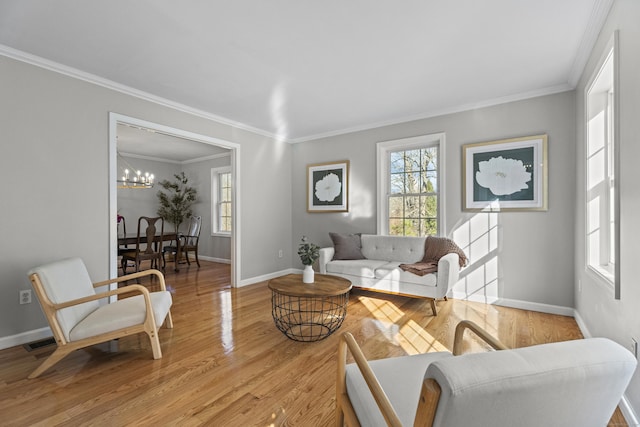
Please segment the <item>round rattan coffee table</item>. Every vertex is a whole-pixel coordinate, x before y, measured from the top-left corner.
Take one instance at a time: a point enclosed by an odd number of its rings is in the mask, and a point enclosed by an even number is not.
[[[272,291],[272,314],[276,326],[284,335],[293,340],[306,342],[322,340],[330,335],[340,327],[346,315],[348,302],[348,296],[352,286],[349,280],[337,276],[318,274],[316,272],[314,284],[306,284],[302,282],[302,275],[291,274],[270,280],[268,286]]]

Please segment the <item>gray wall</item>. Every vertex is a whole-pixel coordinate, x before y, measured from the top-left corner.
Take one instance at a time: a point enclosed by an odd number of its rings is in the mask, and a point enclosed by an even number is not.
[[[231,260],[231,239],[227,237],[211,236],[212,218],[212,210],[211,201],[212,197],[211,178],[211,169],[220,167],[229,166],[231,160],[230,156],[220,158],[187,164],[183,166],[184,173],[192,180],[192,184],[198,192],[198,198],[197,202],[194,206],[194,214],[202,216],[202,226],[199,244],[199,253],[201,257],[206,257],[218,260]]]
[[[303,234],[322,246],[331,245],[328,231],[376,233],[376,143],[420,135],[445,132],[445,182],[446,235],[455,239],[471,256],[471,264],[463,273],[463,278],[455,290],[455,296],[490,302],[514,300],[564,307],[573,307],[573,238],[575,171],[575,97],[573,91],[511,103],[297,144],[293,148],[293,245],[297,245]],[[545,212],[516,212],[493,214],[463,212],[461,208],[461,156],[463,144],[533,135],[547,133],[549,140],[549,210]],[[306,164],[342,160],[350,160],[350,211],[346,213],[306,213]],[[477,249],[490,219],[497,222],[497,241],[489,250]],[[476,242],[472,248],[466,247],[470,240]],[[302,266],[296,256],[295,265]]]
[[[576,308],[590,335],[610,337],[629,349],[632,337],[640,340],[640,311],[637,306],[640,299],[640,288],[638,278],[638,256],[640,252],[640,189],[637,176],[638,170],[637,162],[640,157],[640,44],[640,2],[632,0],[616,0],[590,57],[577,89],[577,170],[575,232],[575,274],[576,278],[575,289]],[[585,159],[585,100],[584,93],[586,85],[594,71],[607,43],[616,29],[619,30],[619,65],[620,134],[617,141],[620,150],[621,254],[619,261],[621,269],[621,300],[615,300],[612,289],[599,281],[591,274],[586,271],[585,256]],[[640,410],[640,375],[637,371],[626,394],[637,414]]]
[[[150,102],[9,58],[0,55],[0,138],[3,151],[0,157],[0,172],[5,184],[1,189],[2,209],[1,234],[11,245],[0,245],[0,345],[25,340],[24,333],[47,326],[38,303],[18,305],[18,294],[20,289],[32,289],[26,274],[31,267],[64,257],[82,256],[94,281],[101,280],[109,275],[109,214],[108,113],[113,112],[240,144],[241,228],[240,250],[243,261],[240,273],[242,283],[290,267],[292,257],[278,259],[277,250],[291,247],[291,146],[263,136]]]

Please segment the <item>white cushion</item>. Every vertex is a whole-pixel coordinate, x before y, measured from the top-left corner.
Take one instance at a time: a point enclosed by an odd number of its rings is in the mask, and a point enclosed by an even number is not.
[[[326,266],[326,270],[328,274],[342,274],[367,278],[375,278],[375,272],[377,268],[386,264],[386,261],[370,259],[363,259],[359,260],[340,260],[330,261]]]
[[[468,354],[434,362],[428,368],[425,376],[436,379],[442,391],[433,426],[505,426],[509,425],[522,427],[555,426],[606,426],[631,378],[636,366],[636,360],[629,351],[612,341],[602,338],[594,338],[533,346],[519,349],[494,352]]]
[[[29,276],[35,272],[39,277],[49,299],[54,303],[61,303],[96,294],[91,280],[83,261],[79,258],[70,258],[54,262],[34,268],[28,272]],[[70,332],[76,325],[99,307],[99,301],[93,301],[56,311],[56,315],[64,336],[69,342],[70,338]]]
[[[378,260],[393,261],[407,263],[413,263],[423,260],[426,237],[389,236],[381,235],[365,235],[361,235],[362,253],[367,259]]]
[[[136,325],[143,324],[146,314],[144,298],[141,294],[102,306],[90,314],[73,328],[70,333],[70,337],[72,341],[78,340],[95,336],[104,333]],[[150,294],[156,326],[160,327],[164,321],[171,306],[172,302],[171,294],[167,291],[151,292]]]
[[[401,420],[403,425],[409,426],[413,425],[424,375],[429,364],[437,360],[452,357],[449,352],[435,352],[423,354],[376,360],[369,362],[371,368]],[[346,385],[347,393],[361,425],[374,427],[387,425],[370,391],[356,364],[348,364],[346,368]]]
[[[437,278],[436,274],[432,273],[421,276],[403,270],[399,268],[400,262],[389,262],[377,268],[375,272],[375,278],[380,279],[388,280],[405,284],[415,284],[427,286],[436,286],[437,282]]]

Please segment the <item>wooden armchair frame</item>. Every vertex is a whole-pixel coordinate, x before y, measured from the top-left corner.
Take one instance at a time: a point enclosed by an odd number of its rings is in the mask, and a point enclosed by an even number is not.
[[[346,390],[346,368],[347,350],[351,353],[377,404],[388,425],[394,427],[402,427],[401,421],[370,367],[365,357],[351,333],[344,333],[340,341],[338,351],[338,364],[336,398],[336,426],[341,427],[345,425],[355,427],[360,425],[357,417]],[[414,425],[432,427],[441,390],[435,379],[427,378],[423,383]],[[466,329],[471,330],[494,349],[499,350],[504,350],[508,348],[475,323],[464,319],[456,326],[453,350],[453,356],[461,354],[463,337]]]
[[[162,354],[149,290],[141,284],[133,284],[93,295],[57,304],[52,302],[47,295],[43,285],[37,273],[33,273],[29,277],[52,331],[57,344],[57,349],[35,370],[27,377],[31,379],[37,377],[70,353],[78,349],[126,336],[144,332],[149,336],[154,359],[162,358]],[[58,310],[80,304],[105,298],[116,295],[135,293],[143,295],[146,308],[146,316],[144,322],[141,324],[119,329],[91,337],[74,341],[67,341],[56,315]],[[94,288],[153,275],[157,277],[162,291],[167,291],[164,277],[160,271],[151,269],[115,278],[93,283]],[[173,329],[173,323],[170,311],[168,311],[165,321],[166,328]]]

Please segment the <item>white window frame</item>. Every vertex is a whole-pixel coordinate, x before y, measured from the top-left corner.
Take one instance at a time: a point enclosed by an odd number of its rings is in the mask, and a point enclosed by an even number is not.
[[[585,269],[600,282],[613,290],[615,299],[620,299],[620,227],[619,136],[619,95],[618,36],[616,32],[610,41],[591,78],[585,89],[585,189]],[[604,139],[603,148],[597,151],[602,160],[593,166],[603,170],[604,185],[592,190],[590,163],[597,158],[590,150],[590,119],[594,116],[592,103],[603,105],[596,111],[601,111],[604,118],[603,131],[598,135]],[[589,204],[598,197],[604,201],[599,204],[596,225],[590,216],[595,216]],[[594,233],[598,233],[598,244],[594,251],[591,238]],[[598,262],[592,263],[592,255],[598,258]]]
[[[211,235],[219,237],[231,237],[232,232],[221,231],[219,230],[220,218],[220,175],[228,173],[232,175],[232,170],[231,166],[224,166],[226,167],[211,168],[211,217],[212,221],[211,228]],[[232,207],[234,202],[232,199]]]
[[[445,171],[445,133],[430,134],[395,140],[381,142],[377,143],[377,210],[378,214],[377,221],[377,233],[383,235],[389,235],[389,218],[388,199],[390,195],[390,174],[389,165],[391,152],[421,148],[434,147],[438,147],[438,161],[437,178],[438,211],[437,215],[438,227],[438,231],[437,235],[444,236],[446,231],[445,214],[445,180],[443,179]]]

